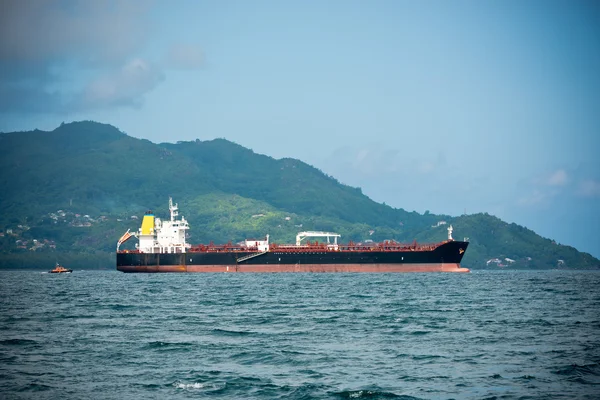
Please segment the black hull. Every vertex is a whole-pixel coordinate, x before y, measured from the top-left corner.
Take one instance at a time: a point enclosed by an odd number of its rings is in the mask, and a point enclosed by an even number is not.
[[[435,271],[446,272],[469,272],[459,265],[468,246],[468,242],[452,241],[440,245],[433,250],[423,251],[332,251],[313,252],[299,251],[295,252],[274,250],[260,255],[250,252],[199,252],[177,253],[141,253],[121,252],[117,253],[117,270],[125,272],[431,272]],[[243,259],[254,254],[251,258]]]

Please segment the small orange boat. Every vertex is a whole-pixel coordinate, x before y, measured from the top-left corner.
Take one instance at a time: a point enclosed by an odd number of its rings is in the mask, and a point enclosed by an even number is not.
[[[48,272],[51,273],[70,273],[73,271],[70,269],[64,268],[64,267],[57,263],[54,269]]]

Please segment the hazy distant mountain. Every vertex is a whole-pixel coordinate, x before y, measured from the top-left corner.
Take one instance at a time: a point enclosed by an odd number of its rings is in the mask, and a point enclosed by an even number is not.
[[[140,217],[150,208],[159,216],[167,217],[169,195],[180,205],[180,212],[191,222],[190,242],[236,242],[248,237],[261,237],[268,233],[275,242],[290,242],[300,230],[325,230],[339,232],[345,241],[360,241],[392,239],[405,242],[436,242],[446,238],[448,225],[453,225],[456,238],[468,237],[471,243],[462,264],[471,268],[591,268],[600,266],[600,261],[590,255],[541,237],[530,230],[486,214],[466,215],[457,217],[405,211],[372,201],[357,188],[346,186],[315,168],[295,159],[273,159],[223,139],[157,144],[127,136],[113,126],[92,122],[62,124],[52,132],[41,131],[0,133],[0,181],[3,191],[0,201],[1,256],[0,266],[43,266],[58,257],[70,260],[74,266],[111,266],[114,248],[119,237],[127,229],[137,230]]]

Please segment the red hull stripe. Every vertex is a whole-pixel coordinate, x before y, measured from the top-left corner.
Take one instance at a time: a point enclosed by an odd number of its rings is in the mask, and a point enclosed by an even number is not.
[[[433,263],[431,264],[304,264],[268,265],[270,264],[254,265],[243,264],[237,265],[187,265],[159,266],[117,266],[118,270],[124,272],[164,273],[169,272],[189,273],[193,272],[200,273],[255,272],[266,273],[288,273],[295,272],[300,273],[311,272],[332,273],[337,272],[341,273],[348,272],[384,273],[389,272],[397,273],[406,272],[457,272],[461,273],[470,272],[468,268],[462,268],[458,263]]]

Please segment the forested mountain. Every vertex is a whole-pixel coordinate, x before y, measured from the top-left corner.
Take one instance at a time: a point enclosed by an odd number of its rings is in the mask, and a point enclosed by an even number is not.
[[[530,230],[486,214],[451,216],[410,212],[374,202],[355,188],[343,184],[301,161],[289,158],[277,160],[223,139],[157,144],[128,136],[112,126],[93,122],[77,122],[62,125],[51,132],[40,131],[0,133],[0,181],[3,191],[0,201],[0,267],[40,266],[47,267],[59,259],[73,267],[111,267],[114,263],[114,249],[119,236],[128,229],[137,230],[141,217],[146,210],[154,210],[158,216],[167,217],[169,196],[179,203],[180,211],[191,223],[189,242],[236,242],[248,237],[261,237],[268,233],[275,242],[291,242],[299,230],[325,230],[339,232],[345,241],[385,240],[435,242],[445,239],[447,226],[453,225],[456,238],[469,237],[471,244],[462,263],[469,268],[596,268],[600,262],[590,255],[541,237]]]

